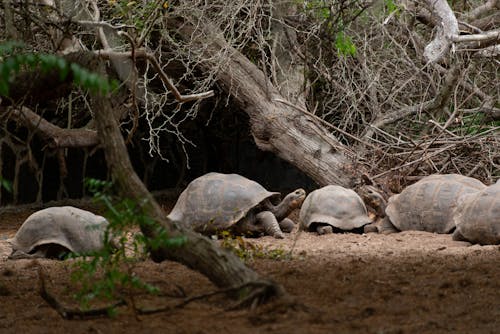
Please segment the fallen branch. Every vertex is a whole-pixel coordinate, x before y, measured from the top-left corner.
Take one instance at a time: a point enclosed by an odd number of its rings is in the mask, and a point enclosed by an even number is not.
[[[38,263],[39,290],[40,296],[46,301],[49,306],[56,310],[59,315],[64,319],[69,320],[76,318],[83,318],[105,316],[109,316],[109,311],[114,308],[127,304],[123,300],[116,302],[105,307],[98,308],[88,309],[83,310],[79,308],[70,308],[66,307],[59,302],[56,297],[51,294],[47,289],[46,284],[46,275],[41,265]]]
[[[463,35],[459,35],[451,36],[451,40],[454,42],[490,42],[499,41],[500,39],[500,29],[496,29],[498,30],[494,30],[482,33],[477,34]]]
[[[480,50],[473,55],[476,57],[488,57],[486,58],[492,57],[490,58],[496,57],[500,55],[500,44],[496,45],[494,45]]]
[[[258,305],[262,304],[263,302],[262,298],[265,298],[269,296],[281,296],[285,293],[282,291],[275,291],[279,287],[272,282],[267,280],[259,280],[245,283],[238,286],[214,291],[198,295],[184,299],[183,301],[175,305],[149,309],[143,308],[138,308],[137,313],[141,315],[146,315],[164,312],[184,307],[185,306],[192,302],[209,298],[218,295],[239,293],[246,288],[253,288],[251,293],[225,310],[233,310],[245,307],[250,307],[250,309],[254,309]],[[266,293],[267,289],[271,293]]]
[[[264,302],[263,298],[265,299],[271,296],[285,296],[286,294],[280,287],[271,281],[267,280],[258,280],[245,283],[238,286],[214,291],[187,298],[181,302],[172,306],[167,306],[156,308],[136,308],[135,311],[140,315],[147,315],[159,313],[181,308],[192,302],[209,298],[216,295],[240,293],[247,288],[251,288],[248,295],[226,310],[233,310],[245,307],[249,307],[253,309]],[[39,284],[39,291],[40,295],[47,303],[51,307],[63,318],[67,320],[87,318],[92,317],[108,316],[110,310],[120,306],[126,305],[125,301],[121,300],[104,307],[84,309],[78,308],[70,308],[65,306],[52,294],[47,290],[46,281],[46,274],[42,266],[37,261]]]
[[[488,1],[472,10],[467,14],[466,13],[466,18],[470,20],[477,19],[486,14],[491,12],[493,10],[499,5],[499,0],[488,0]]]

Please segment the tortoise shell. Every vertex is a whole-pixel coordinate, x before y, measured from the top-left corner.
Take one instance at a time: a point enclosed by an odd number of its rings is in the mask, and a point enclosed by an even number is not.
[[[81,254],[102,249],[104,241],[104,232],[108,223],[105,218],[84,210],[69,206],[52,207],[41,210],[34,213],[28,217],[10,241],[13,249],[13,253],[18,252],[29,254],[35,253],[40,246],[57,245],[63,247],[69,251]]]
[[[272,201],[279,201],[281,195],[277,192],[270,192],[256,182],[237,174],[208,173],[192,181],[179,197],[174,207],[169,215],[170,219],[184,224],[196,231],[202,233],[213,233],[220,230],[228,229],[245,217],[253,209],[259,210],[259,205],[268,198]]]
[[[476,193],[464,196],[460,199],[458,207],[454,216],[454,221],[456,225],[456,230],[453,237],[456,240],[464,239],[470,242],[484,245],[489,244],[500,244],[500,181],[495,184],[488,187],[483,190]],[[460,234],[461,238],[457,238]]]
[[[318,224],[326,224],[341,230],[352,230],[363,226],[372,222],[367,214],[367,210],[364,203],[357,193],[350,189],[335,185],[329,185],[313,191],[305,199],[300,211],[300,228],[307,231],[314,231]]]
[[[449,233],[455,228],[455,224],[453,220],[453,213],[457,205],[458,199],[462,196],[469,194],[476,193],[486,187],[483,183],[473,178],[456,174],[434,174],[426,177],[406,188],[399,194],[390,197],[385,212],[394,226],[401,231],[410,230],[415,230],[439,233]]]

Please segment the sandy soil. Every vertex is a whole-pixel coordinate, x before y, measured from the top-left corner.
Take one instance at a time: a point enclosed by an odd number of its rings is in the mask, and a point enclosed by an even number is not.
[[[281,283],[290,294],[294,295],[301,306],[292,308],[288,305],[277,302],[252,310],[228,310],[234,301],[221,296],[206,298],[160,313],[136,316],[127,306],[118,308],[118,313],[114,318],[100,317],[85,319],[65,320],[40,297],[38,286],[38,267],[43,267],[46,274],[47,289],[68,307],[78,306],[72,299],[75,284],[70,281],[71,262],[44,260],[7,260],[10,251],[6,239],[12,236],[31,210],[22,211],[0,214],[0,333],[177,333],[469,333],[500,333],[500,246],[480,246],[451,241],[451,236],[419,232],[407,232],[389,235],[375,235],[338,234],[321,236],[294,232],[281,241],[268,237],[245,240],[245,244],[257,256],[247,263],[262,275]],[[140,309],[177,305],[186,298],[217,290],[205,277],[178,264],[168,261],[158,264],[147,260],[138,263],[134,272],[146,281],[159,287],[161,291],[157,296],[137,295],[135,301]],[[281,259],[271,259],[277,255],[281,255]]]

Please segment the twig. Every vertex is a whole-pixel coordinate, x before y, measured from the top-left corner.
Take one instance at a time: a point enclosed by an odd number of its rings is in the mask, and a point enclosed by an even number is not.
[[[353,135],[348,132],[341,129],[326,121],[314,114],[283,99],[279,98],[274,98],[273,101],[279,102],[285,104],[294,108],[299,111],[300,111],[309,116],[320,122],[320,123],[337,131],[369,147],[376,148],[375,146]]]
[[[39,262],[37,262],[38,269],[39,285],[39,291],[40,295],[47,303],[50,306],[57,311],[60,316],[65,319],[70,320],[76,317],[79,318],[86,318],[91,317],[106,316],[109,314],[109,310],[126,304],[125,301],[121,300],[105,307],[89,309],[85,310],[78,308],[73,309],[66,307],[59,302],[56,297],[49,292],[46,287],[46,275],[43,268]]]
[[[186,102],[208,98],[214,96],[214,91],[212,90],[205,92],[196,94],[186,95],[182,95],[171,81],[161,67],[154,55],[151,54],[142,49],[138,49],[135,53],[136,58],[142,58],[147,59],[151,63],[162,80],[166,85],[170,91],[174,94],[175,99],[179,102]],[[115,57],[120,58],[118,57],[132,58],[132,52],[118,52],[107,50],[99,50],[93,52],[97,55],[109,59]]]
[[[225,310],[232,310],[247,306],[249,305],[252,308],[268,299],[270,296],[274,295],[280,297],[285,296],[282,291],[268,291],[271,290],[275,290],[276,286],[270,281],[262,280],[248,282],[234,287],[218,290],[199,295],[184,299],[182,302],[172,306],[167,306],[151,309],[137,309],[138,314],[144,315],[164,312],[183,307],[194,301],[205,299],[217,295],[224,294],[228,294],[241,291],[242,289],[249,288],[256,288],[249,295]]]
[[[119,30],[126,28],[133,28],[131,29],[137,28],[133,25],[129,25],[123,24],[117,25],[113,25],[105,21],[99,21],[99,22],[83,20],[78,20],[73,22],[83,26],[89,26],[98,27],[102,28],[103,27],[118,31]]]

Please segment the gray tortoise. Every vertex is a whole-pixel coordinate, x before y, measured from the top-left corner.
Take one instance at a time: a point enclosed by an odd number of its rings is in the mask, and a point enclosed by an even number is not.
[[[460,200],[454,216],[454,221],[456,225],[456,229],[453,235],[453,240],[467,241],[483,245],[492,244],[500,244],[500,180],[497,183],[486,188],[479,192],[463,196]]]
[[[103,248],[104,244],[104,232],[108,224],[105,218],[84,210],[69,206],[52,207],[41,210],[34,213],[28,217],[11,240],[12,252],[9,258],[13,259],[42,257],[51,258],[61,258],[70,252],[81,254],[97,251]]]
[[[283,232],[291,232],[295,223],[286,217],[295,209],[300,207],[305,197],[305,191],[301,189],[294,190],[281,201],[279,192],[270,192],[256,182],[237,174],[208,173],[192,181],[179,197],[169,216],[171,220],[176,221],[202,234],[209,235],[216,234],[221,231],[227,230],[236,235],[258,236],[262,234],[267,234],[279,238],[284,238]]]
[[[464,195],[477,193],[486,187],[483,183],[476,179],[458,174],[435,174],[426,177],[404,189],[401,193],[391,196],[388,201],[387,206],[383,209],[378,211],[385,212],[385,218],[375,225],[370,225],[365,228],[365,232],[393,233],[401,231],[414,230],[438,233],[450,233],[455,227],[453,216],[459,199]],[[374,192],[367,196],[373,196]],[[370,202],[370,198],[364,201]]]
[[[366,207],[361,198],[357,193],[350,189],[335,185],[329,185],[311,192],[305,199],[300,211],[300,227],[302,230],[316,232],[321,235],[327,233],[331,233],[335,230],[350,231],[355,231],[367,224],[371,223],[371,219],[368,217]]]

